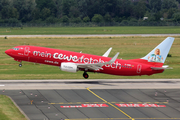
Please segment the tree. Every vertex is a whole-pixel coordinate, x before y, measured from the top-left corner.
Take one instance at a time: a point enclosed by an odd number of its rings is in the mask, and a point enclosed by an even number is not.
[[[61,19],[62,22],[64,23],[68,23],[69,21],[69,19],[67,15],[64,15]]]
[[[34,10],[36,5],[36,1],[34,0],[13,0],[13,4],[14,8],[16,8],[19,14],[19,19],[23,22],[27,22],[32,20],[33,18],[32,19],[32,14],[31,14],[33,10]]]
[[[2,8],[6,6],[10,6],[11,2],[10,0],[0,0],[0,10],[2,10]]]
[[[153,15],[155,16],[155,21],[160,21],[160,19],[162,16],[161,12],[157,12]]]
[[[176,8],[177,10],[178,6],[178,2],[175,0],[163,0],[162,3],[161,8],[164,9]]]
[[[43,8],[41,12],[41,15],[40,15],[42,19],[43,20],[44,20],[50,16],[51,14],[51,13],[50,9],[46,8]]]
[[[95,14],[92,19],[92,23],[93,22],[99,23],[103,21],[103,19],[102,15],[99,14]]]
[[[87,16],[83,18],[83,22],[86,22],[84,23],[90,22],[90,18]]]
[[[2,8],[1,13],[1,17],[2,19],[6,19],[10,18],[11,8],[10,6],[6,6]]]
[[[12,28],[13,27],[17,26],[15,27],[21,27],[21,22],[19,21],[15,18],[10,18],[9,20],[8,18],[8,23],[11,24]]]
[[[118,1],[123,1],[121,0],[101,0],[99,7],[100,9],[100,14],[104,16],[108,13],[109,15],[114,17],[116,13],[117,9],[119,12],[119,8],[117,7],[118,5]],[[129,1],[130,0],[127,0],[123,2]]]
[[[14,18],[18,19],[19,17],[19,13],[17,9],[13,7],[11,13],[11,18]]]
[[[156,17],[155,19],[154,13],[151,13],[148,11],[147,10],[144,16],[144,17],[148,17],[147,21],[155,21]]]
[[[63,9],[62,2],[64,0],[57,0],[55,1],[56,5],[55,3],[56,8],[56,12],[57,11],[55,16],[58,18],[61,18],[63,16],[63,12],[62,7]]]
[[[179,22],[180,22],[180,12],[176,13],[174,13],[173,16],[174,21]]]
[[[80,17],[82,18],[88,16],[88,6],[89,8],[88,1],[90,0],[79,0],[77,1],[79,12],[80,10]]]
[[[168,19],[172,18],[173,14],[177,12],[178,10],[175,8],[170,8],[167,13],[168,15],[167,19],[168,17]]]
[[[41,13],[39,9],[40,8],[35,8],[31,13],[31,14],[33,18],[33,20],[37,20],[40,19],[40,13]]]
[[[36,0],[36,2],[37,6],[35,6],[41,10],[45,8],[52,10],[55,8],[55,2],[54,4],[53,0]]]
[[[147,9],[145,0],[141,0],[136,4],[138,5],[134,5],[133,8],[133,13],[131,13],[135,16],[133,17],[140,18],[144,17],[144,13],[145,14]],[[145,17],[146,17],[146,16],[145,15]]]
[[[176,1],[180,3],[180,0],[176,0]]]
[[[77,8],[79,7],[71,6],[69,12],[69,16],[71,17],[75,17],[75,18],[79,17],[80,13],[79,9]]]
[[[71,22],[74,23],[80,23],[82,21],[80,17],[76,17],[78,18],[71,18]]]
[[[149,0],[150,9],[154,12],[160,11],[161,9],[162,0]]]
[[[48,17],[45,21],[47,22],[45,23],[52,23],[50,24],[55,23],[57,22],[57,19],[56,18],[51,16],[52,17]]]
[[[36,0],[37,6],[35,6],[41,10],[39,11],[41,11],[46,8],[50,10],[50,12],[51,16],[55,16],[57,11],[56,8],[56,6],[54,0]],[[48,17],[49,17],[49,16],[48,15]],[[47,18],[47,17],[46,16],[46,18]]]
[[[117,1],[116,5],[117,3],[115,10],[116,8],[116,12],[115,12],[117,16],[122,17],[126,16],[124,17],[128,18],[131,14],[132,10],[132,2],[129,0],[117,0]]]
[[[101,5],[101,0],[87,0],[87,5],[88,5],[86,9],[87,9],[87,15],[85,16],[89,16],[91,18],[96,14],[100,14],[101,12],[101,7],[100,9]]]
[[[180,11],[178,8],[180,0],[136,0],[136,2],[131,0],[0,0],[0,17],[1,21],[8,23],[8,19],[15,18],[20,21],[24,23],[31,22],[39,23],[44,22],[52,22],[50,23],[58,22],[58,18],[62,22],[72,22],[76,23],[83,22],[90,22],[90,21],[98,23],[101,22],[111,22],[113,21],[120,22],[124,20],[131,20],[131,18],[140,19],[145,16],[146,11],[150,12],[149,13],[149,20],[154,21],[158,21],[160,17],[164,16],[162,17],[169,19],[176,19],[177,17],[176,13]]]
[[[70,0],[66,0],[62,1],[62,7],[63,15],[69,15],[69,11],[71,6],[70,2],[71,4]]]
[[[105,22],[112,22],[111,15],[110,17],[109,13],[106,13],[106,15],[104,17]]]

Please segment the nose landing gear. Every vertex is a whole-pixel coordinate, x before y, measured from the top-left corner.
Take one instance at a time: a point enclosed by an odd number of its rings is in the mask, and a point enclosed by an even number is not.
[[[83,76],[86,80],[89,76],[85,71],[83,74]]]

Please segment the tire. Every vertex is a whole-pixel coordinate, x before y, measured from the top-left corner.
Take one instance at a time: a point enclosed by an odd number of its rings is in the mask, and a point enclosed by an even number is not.
[[[88,79],[89,75],[85,72],[84,74],[83,72],[83,77],[86,79]]]

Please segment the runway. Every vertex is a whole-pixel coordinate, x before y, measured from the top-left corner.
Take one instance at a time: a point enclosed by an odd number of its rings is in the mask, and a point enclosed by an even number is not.
[[[63,80],[0,80],[0,89],[13,90],[17,90],[21,89],[26,90],[30,90],[28,89],[34,90],[39,89],[37,90],[43,89],[47,89],[45,90],[52,89],[85,89],[89,87],[89,88],[94,89],[179,89],[180,87],[180,79],[87,79],[74,79],[70,80],[67,79]]]
[[[14,101],[27,116],[31,120],[59,120],[63,119],[70,120],[104,120],[108,119],[117,120],[150,120],[154,119],[163,120],[169,120],[173,119],[180,120],[180,90],[178,86],[180,85],[180,79],[120,79],[103,79],[87,80],[84,79],[80,80],[4,80],[0,81],[0,93],[6,95],[10,96]]]

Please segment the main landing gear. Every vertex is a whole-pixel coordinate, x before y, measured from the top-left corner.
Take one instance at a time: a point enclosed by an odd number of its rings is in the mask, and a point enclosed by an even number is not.
[[[22,67],[22,62],[20,62],[19,67]]]
[[[83,74],[83,76],[86,80],[89,76],[85,71]]]

